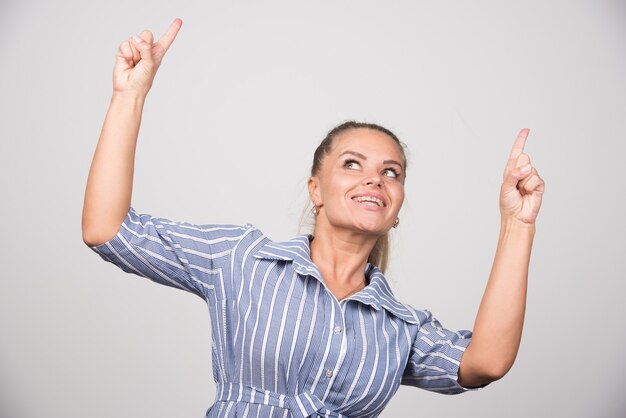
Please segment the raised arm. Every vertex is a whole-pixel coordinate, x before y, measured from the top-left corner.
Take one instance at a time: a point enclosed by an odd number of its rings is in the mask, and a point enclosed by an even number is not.
[[[113,94],[92,162],[87,182],[82,218],[82,230],[84,243],[91,246],[99,245],[111,239],[117,232],[130,206],[133,180],[135,150],[145,99],[152,85],[156,73],[166,52],[174,40],[182,24],[181,19],[175,19],[165,34],[154,44],[152,32],[146,31],[120,44],[116,57],[113,75]]]
[[[474,327],[472,339],[461,360],[458,383],[466,387],[477,387],[498,379],[505,375],[512,366],[519,348],[525,312],[528,271],[532,244],[535,232],[535,221],[539,211],[544,191],[544,183],[530,163],[529,156],[522,151],[529,131],[524,128],[517,137],[505,169],[500,195],[501,228],[493,267],[479,309]]]

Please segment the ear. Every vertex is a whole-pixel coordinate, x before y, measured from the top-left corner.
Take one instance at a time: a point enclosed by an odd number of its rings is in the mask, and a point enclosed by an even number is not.
[[[319,207],[323,204],[322,202],[320,189],[319,178],[315,176],[310,176],[307,183],[310,199],[315,207]]]

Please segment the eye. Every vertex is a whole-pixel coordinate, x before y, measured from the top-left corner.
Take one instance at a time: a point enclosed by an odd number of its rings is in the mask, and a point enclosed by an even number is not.
[[[358,161],[351,159],[349,159],[344,162],[344,168],[351,170],[355,170],[360,168],[360,164]]]
[[[399,175],[398,171],[392,168],[387,168],[383,170],[383,175],[389,177],[394,178],[398,178],[399,176]]]

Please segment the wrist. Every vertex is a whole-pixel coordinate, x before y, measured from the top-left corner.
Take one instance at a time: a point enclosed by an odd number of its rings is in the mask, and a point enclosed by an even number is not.
[[[130,103],[143,104],[147,96],[147,92],[141,92],[130,90],[114,90],[112,95],[111,102],[117,102]]]
[[[500,230],[502,235],[509,237],[515,236],[522,237],[533,237],[536,230],[535,223],[526,223],[516,218],[512,217],[501,217]]]
[[[113,109],[113,108],[126,112],[130,111],[134,113],[137,112],[142,113],[146,97],[146,94],[136,92],[126,91],[114,91],[110,103],[110,108]]]

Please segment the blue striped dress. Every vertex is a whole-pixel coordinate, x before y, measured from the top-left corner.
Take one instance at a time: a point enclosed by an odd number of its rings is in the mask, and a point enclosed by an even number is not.
[[[310,257],[309,236],[300,236],[285,242],[273,242],[251,225],[197,225],[175,222],[138,213],[131,207],[117,235],[108,242],[92,248],[104,259],[117,265],[124,271],[146,277],[158,283],[183,289],[199,296],[208,304],[211,319],[213,376],[217,386],[215,403],[206,412],[206,417],[377,417],[402,383],[452,395],[467,390],[456,382],[460,359],[471,338],[471,331],[447,331],[427,310],[418,310],[397,301],[378,267],[368,264],[365,273],[369,283],[363,290],[340,301],[325,287],[324,279]]]

